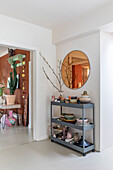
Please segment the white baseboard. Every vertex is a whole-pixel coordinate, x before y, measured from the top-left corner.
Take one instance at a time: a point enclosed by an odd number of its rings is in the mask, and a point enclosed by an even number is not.
[[[28,125],[28,128],[31,129],[34,127],[32,125]]]
[[[37,141],[40,141],[45,140],[49,138],[48,135],[44,135],[46,136],[42,136],[34,139]]]

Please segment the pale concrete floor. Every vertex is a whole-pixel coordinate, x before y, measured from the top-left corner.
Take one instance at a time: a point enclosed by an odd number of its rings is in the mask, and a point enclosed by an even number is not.
[[[21,131],[20,133],[16,133],[18,132],[19,129],[15,130],[18,131],[15,133],[16,132],[11,133],[14,135],[10,135],[12,130],[10,128],[10,133],[8,133],[10,137],[11,138],[9,143],[14,140],[14,146],[13,144],[6,148],[1,148],[0,153],[0,170],[112,170],[113,168],[113,147],[110,148],[101,153],[92,153],[92,152],[88,154],[84,157],[80,154],[55,143],[51,143],[50,140],[40,141],[42,142],[36,142],[30,141],[32,137],[28,137],[28,141],[26,143],[26,137],[23,136],[29,136],[27,132],[25,133]],[[0,137],[0,141],[3,140],[1,136]],[[19,141],[16,145],[15,142],[19,140]],[[8,138],[8,135],[7,136],[6,138]]]
[[[12,147],[23,144],[30,142],[34,141],[33,140],[32,135],[32,130],[27,128],[28,127],[19,126],[15,127],[17,126],[11,127],[5,126],[4,130],[1,125],[0,123],[0,150],[6,149]]]

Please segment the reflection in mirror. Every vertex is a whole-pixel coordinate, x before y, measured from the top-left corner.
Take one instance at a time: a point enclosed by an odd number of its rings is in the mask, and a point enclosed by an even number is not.
[[[82,87],[86,82],[89,76],[90,72],[90,64],[87,56],[81,51],[76,50],[74,51],[73,51],[68,54],[67,55],[64,59],[62,64],[61,75],[62,73],[62,78],[64,83],[68,88],[75,89]]]

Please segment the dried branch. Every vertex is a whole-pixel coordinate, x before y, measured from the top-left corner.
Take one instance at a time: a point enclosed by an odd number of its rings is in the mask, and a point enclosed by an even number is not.
[[[62,63],[61,60],[58,60],[59,66],[58,67],[59,71],[58,75],[56,74],[54,70],[47,61],[43,55],[39,52],[39,55],[43,58],[44,62],[48,65],[49,68],[52,72],[56,78],[59,84],[59,88],[53,83],[49,77],[44,69],[44,67],[42,68],[44,73],[46,77],[50,82],[53,86],[55,88],[60,92],[64,92],[62,90],[62,84],[61,71],[61,67]]]
[[[41,56],[43,55],[39,52],[40,55],[48,66],[53,73],[57,79],[60,85],[60,81],[59,78],[52,67],[50,65],[47,61],[44,56]]]
[[[45,68],[42,68],[44,73],[46,77],[50,82],[53,86],[55,88],[60,92],[62,91],[56,87],[47,74],[44,69]]]

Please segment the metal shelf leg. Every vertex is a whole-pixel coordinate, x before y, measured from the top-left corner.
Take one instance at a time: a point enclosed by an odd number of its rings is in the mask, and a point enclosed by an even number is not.
[[[52,136],[52,105],[50,106],[51,108],[51,115],[50,113],[51,117],[50,119],[51,121],[51,138]],[[52,140],[51,139],[51,141],[52,141]]]
[[[62,116],[62,105],[60,108],[60,113]]]
[[[93,153],[95,150],[95,115],[94,111],[95,113],[94,107],[93,105],[93,122],[94,126],[93,131],[93,140],[94,146],[94,150]]]
[[[84,122],[84,117],[85,111],[84,106],[82,110],[82,114],[83,126],[83,153],[86,154],[84,153],[85,147],[84,143],[85,139],[85,135]]]

